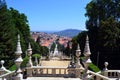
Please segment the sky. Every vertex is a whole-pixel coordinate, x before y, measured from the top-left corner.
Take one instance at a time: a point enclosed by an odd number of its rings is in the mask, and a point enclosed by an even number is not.
[[[92,0],[6,0],[6,1],[8,8],[11,7],[12,7],[17,10],[21,13],[24,13],[26,15],[29,22],[30,30],[33,31],[58,31],[66,29],[73,29],[86,30],[85,23],[87,19],[88,18],[84,16],[85,12],[86,12],[85,8],[87,3],[88,3]]]

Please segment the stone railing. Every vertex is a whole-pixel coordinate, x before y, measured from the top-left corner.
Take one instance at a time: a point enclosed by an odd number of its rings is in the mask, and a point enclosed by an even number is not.
[[[2,75],[10,72],[12,71],[7,70],[4,66],[4,62],[5,64],[4,60],[1,60],[0,62],[1,66],[0,71],[0,75]]]
[[[7,74],[5,73],[10,73],[12,71],[10,71],[6,69],[7,70],[0,70],[0,75]]]
[[[55,68],[51,67],[47,67],[43,66],[45,67],[41,66],[43,67],[35,67],[31,68],[33,69],[33,76],[57,76],[55,77],[60,76],[65,76],[69,73],[67,71],[68,69],[64,67],[60,68],[62,67],[53,67]]]
[[[106,76],[110,78],[118,78],[119,76],[119,74],[120,70],[107,70],[104,72],[104,76]]]
[[[100,72],[96,73],[92,71],[88,70],[90,71],[88,71],[89,79],[98,80],[109,80],[111,79],[107,77],[100,74]]]
[[[38,76],[43,77],[75,77],[76,76],[75,72],[76,74],[76,71],[80,70],[79,71],[81,70],[78,68],[72,68],[64,67],[60,67],[46,66],[48,67],[44,66],[34,66],[30,68],[27,68],[27,75],[28,77],[33,76],[34,77]],[[32,71],[32,72],[31,73],[31,71]]]
[[[13,76],[15,71],[14,71],[7,73],[0,76],[0,80],[13,80],[14,77]]]

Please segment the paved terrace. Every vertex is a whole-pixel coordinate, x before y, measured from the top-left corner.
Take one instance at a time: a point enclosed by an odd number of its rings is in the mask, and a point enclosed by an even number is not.
[[[82,80],[79,78],[67,78],[55,77],[28,77],[27,80]]]
[[[56,66],[67,67],[70,63],[70,61],[59,61],[55,60],[45,61],[45,60],[41,62],[42,64],[42,66]]]

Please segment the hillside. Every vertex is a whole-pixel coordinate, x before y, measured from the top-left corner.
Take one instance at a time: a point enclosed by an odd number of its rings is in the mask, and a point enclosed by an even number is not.
[[[57,32],[52,33],[55,34],[59,36],[62,36],[73,37],[79,34],[82,30],[72,29],[68,29],[64,30]]]

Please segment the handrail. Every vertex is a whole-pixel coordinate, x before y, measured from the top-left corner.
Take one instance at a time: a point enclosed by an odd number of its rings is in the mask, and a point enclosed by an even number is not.
[[[116,72],[120,71],[120,70],[106,70],[106,72]]]
[[[107,77],[112,78],[118,78],[119,76],[119,74],[120,70],[106,70],[105,73]]]
[[[64,67],[54,66],[56,67],[50,66],[33,66],[30,68],[66,68],[68,67]]]
[[[98,76],[101,78],[106,79],[104,80],[109,80],[111,79],[107,77],[99,74],[100,73],[96,73],[94,72],[89,70],[88,73],[91,74]]]
[[[0,78],[2,78],[15,72],[16,71],[12,71],[12,72],[7,73],[0,76]]]

